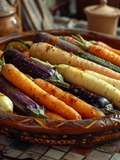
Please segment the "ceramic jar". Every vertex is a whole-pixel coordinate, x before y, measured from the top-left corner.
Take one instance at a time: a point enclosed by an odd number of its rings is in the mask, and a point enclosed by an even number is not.
[[[5,0],[0,0],[0,37],[6,36],[9,35],[16,33],[21,33],[22,31],[22,26],[21,21],[17,13],[17,12],[16,8],[12,6]]]
[[[118,23],[119,18],[120,14],[120,10],[117,8],[111,7],[107,5],[107,0],[100,0],[100,4],[98,5],[94,5],[88,6],[84,8],[84,12],[86,15],[88,22],[88,29],[94,31],[100,32],[108,34],[115,36],[116,36]]]

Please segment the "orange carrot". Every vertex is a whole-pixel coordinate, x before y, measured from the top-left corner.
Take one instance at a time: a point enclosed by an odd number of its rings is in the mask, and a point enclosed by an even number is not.
[[[35,57],[41,60],[46,62],[46,61],[50,63],[51,64],[55,64],[53,65],[60,64],[66,64],[71,66],[80,68],[85,69],[91,70],[107,76],[115,79],[119,79],[120,81],[120,73],[118,73],[112,70],[101,65],[99,65],[95,63],[85,59],[79,57],[74,54],[70,53],[49,44],[47,43],[41,42],[39,43],[35,43],[31,46],[30,51],[30,56]]]
[[[94,55],[103,59],[116,65],[120,67],[120,56],[114,52],[109,50],[109,49],[102,47],[103,46],[93,44],[89,42],[86,42],[79,34],[78,37],[74,36],[73,37],[77,45],[81,47],[86,51],[87,51],[93,55]],[[79,37],[79,41],[78,39]]]
[[[116,54],[120,56],[120,50],[116,49],[105,43],[101,41],[95,41],[93,40],[89,41],[84,39],[84,43],[88,45],[88,46],[95,45],[102,47],[104,50],[106,49],[110,51],[115,53]],[[71,36],[66,36],[62,37],[63,39],[71,43],[76,44],[76,40],[79,41],[80,40],[79,36],[74,38],[73,39],[74,35],[73,37]]]
[[[119,55],[120,55],[120,50],[112,47],[105,43],[101,41],[97,41],[96,44],[97,45],[98,45],[107,49]]]
[[[64,36],[60,37],[60,38],[68,42],[75,44],[74,38],[70,36]]]
[[[1,49],[0,52],[0,60],[2,57],[3,51]]]
[[[81,119],[80,113],[79,115],[74,109],[67,105],[66,104],[55,97],[49,94],[38,86],[30,79],[24,74],[15,67],[14,65],[10,64],[5,64],[2,68],[2,70],[1,70],[4,77],[14,85],[20,89],[30,97],[36,101],[38,103],[44,106],[49,110],[59,114],[65,118],[70,120],[77,119],[75,120]]]
[[[79,34],[77,36],[72,35],[72,36],[65,36],[64,37],[62,36],[63,39],[66,40],[66,41],[74,44],[77,45],[77,43],[76,43],[76,39],[78,42],[81,41],[80,37],[81,38]],[[87,43],[89,45],[92,43],[92,44],[97,44],[97,42],[93,40],[92,41],[89,41],[84,39],[84,42]],[[84,50],[82,51],[81,49],[81,52],[83,52]],[[82,40],[83,40],[83,39]]]
[[[98,45],[91,45],[88,50],[88,52],[103,59],[116,65],[120,67],[120,56],[113,52],[105,48]]]
[[[91,45],[91,43],[95,45],[98,45],[107,49],[119,55],[120,55],[120,50],[112,47],[104,42],[100,41],[95,41],[93,40],[89,41],[84,39],[85,43],[88,43],[86,44]],[[62,40],[63,39],[71,43],[76,44],[75,39],[73,37],[75,36],[71,37],[73,36],[62,36]],[[77,40],[79,41],[80,40],[79,37],[79,35]],[[77,38],[77,37],[76,36],[76,38]]]
[[[49,119],[56,120],[65,120],[65,118],[64,118],[58,114],[57,113],[46,110],[45,109],[45,114]]]
[[[29,50],[25,50],[22,52],[25,56],[30,57]]]
[[[51,94],[56,97],[60,100],[64,102],[68,105],[72,107],[74,109],[84,118],[91,118],[100,117],[104,116],[103,112],[102,112],[91,105],[82,100],[71,94],[67,92],[66,92],[50,83],[42,79],[38,78],[34,79],[34,82],[40,87],[50,94]]]

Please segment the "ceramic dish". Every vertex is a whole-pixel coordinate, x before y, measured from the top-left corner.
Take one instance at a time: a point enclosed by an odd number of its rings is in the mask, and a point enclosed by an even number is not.
[[[46,145],[66,145],[77,146],[88,147],[93,146],[97,144],[102,143],[120,138],[120,113],[111,114],[101,118],[96,118],[76,121],[74,120],[68,121],[70,120],[58,121],[45,119],[41,119],[32,117],[22,116],[14,114],[7,114],[0,112],[0,134],[17,139],[32,142],[41,144]],[[44,31],[50,33],[54,35],[68,35],[80,33],[84,38],[89,39],[100,40],[105,42],[114,47],[118,48],[120,45],[120,40],[116,38],[102,34],[85,30],[50,30],[48,31]],[[23,34],[18,34],[11,36],[1,38],[0,43],[0,49],[4,49],[6,43],[13,39],[16,39],[33,40],[34,36],[36,33],[36,31],[30,31],[26,32],[21,33]]]

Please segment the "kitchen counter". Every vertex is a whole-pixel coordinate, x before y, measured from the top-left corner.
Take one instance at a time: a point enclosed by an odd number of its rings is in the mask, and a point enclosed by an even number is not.
[[[120,160],[120,139],[107,143],[103,144],[90,148],[86,148],[66,146],[45,146],[38,144],[21,141],[0,135],[0,160]]]

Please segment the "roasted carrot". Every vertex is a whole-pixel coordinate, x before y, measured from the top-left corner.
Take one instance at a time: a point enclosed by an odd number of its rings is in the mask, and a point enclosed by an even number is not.
[[[63,64],[59,64],[61,65],[56,66],[57,70],[60,74],[62,74],[63,77],[67,82],[72,83],[78,86],[83,87],[83,88],[99,95],[105,97],[110,100],[113,105],[119,108],[120,108],[120,90],[119,90],[112,85],[103,80],[99,78],[89,74],[83,70],[81,70],[75,67],[70,66]]]
[[[71,36],[59,36],[59,38],[64,40],[73,44],[75,44],[74,38]]]
[[[30,57],[29,50],[25,50],[22,52],[26,57]]]
[[[81,48],[75,45],[65,41],[65,40],[60,39],[57,37],[53,35],[46,32],[44,32],[38,31],[35,35],[33,42],[36,43],[41,42],[45,42],[57,47],[64,50],[68,52],[76,53],[77,52],[81,52],[82,50]]]
[[[76,36],[78,37],[74,36],[73,37],[75,41],[78,46],[82,47],[82,49],[92,54],[93,55],[94,55],[114,64],[120,67],[120,56],[114,52],[109,50],[109,49],[103,47],[99,45],[97,45],[90,43],[86,42],[80,35]],[[79,41],[78,39],[79,37]]]
[[[77,119],[75,120],[81,119],[81,117],[79,113],[74,110],[74,109],[67,105],[66,104],[55,97],[49,94],[38,86],[30,79],[24,74],[15,67],[14,65],[10,64],[5,64],[2,68],[2,70],[1,70],[4,77],[14,85],[20,89],[25,93],[39,104],[43,105],[44,106],[49,110],[59,114],[65,118],[70,120]]]
[[[75,35],[69,36],[64,36],[60,37],[60,38],[65,40],[73,44],[77,45],[76,40],[79,42],[80,41],[81,41],[79,34],[77,35],[79,36],[73,36]],[[93,44],[97,44],[97,42],[93,40],[89,41],[84,39],[84,42],[89,45],[91,45],[91,42]],[[84,51],[83,49],[82,53]],[[82,40],[83,40],[83,39],[82,38]]]
[[[66,64],[71,66],[78,67],[84,69],[88,69],[99,73],[107,76],[112,78],[119,79],[120,81],[120,73],[118,73],[108,68],[102,66],[95,63],[79,57],[71,53],[65,51],[49,44],[47,43],[42,42],[38,43],[34,43],[31,47],[30,50],[30,56],[39,58],[41,60],[46,62],[46,61],[52,64]]]
[[[84,118],[91,118],[100,117],[104,116],[103,112],[102,112],[91,105],[82,100],[67,92],[66,92],[50,83],[46,81],[39,78],[35,79],[34,78],[34,82],[44,90],[50,94],[51,94],[56,97],[60,100],[62,101],[73,108],[74,109]]]
[[[1,49],[0,52],[0,60],[2,57],[3,51]]]
[[[49,119],[54,120],[65,120],[65,118],[64,118],[58,114],[54,112],[48,111],[50,110],[45,110],[45,114]]]
[[[120,50],[112,47],[106,43],[105,42],[92,40],[88,41],[89,40],[84,39],[85,43],[88,43],[86,44],[91,45],[91,43],[95,45],[98,45],[107,49],[119,55],[120,55]],[[59,36],[60,39],[66,40],[66,41],[71,43],[76,44],[75,40],[77,37],[74,39],[73,37],[75,36],[71,37],[73,36]],[[80,40],[79,37],[79,35],[77,40],[79,41]]]
[[[107,49],[119,55],[120,55],[120,50],[112,47],[109,45],[101,41],[95,41],[95,45],[98,45]]]
[[[96,77],[101,79],[107,82],[115,87],[120,90],[120,81],[106,76],[93,71],[88,70],[84,70],[85,72]]]
[[[106,48],[102,47],[98,45],[91,45],[88,50],[88,52],[101,58],[116,65],[120,67],[120,56],[115,53],[112,51],[111,51]]]

